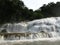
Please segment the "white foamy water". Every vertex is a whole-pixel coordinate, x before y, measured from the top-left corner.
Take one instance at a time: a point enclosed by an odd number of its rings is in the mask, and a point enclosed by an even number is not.
[[[16,37],[13,35],[7,38],[6,39],[2,38],[2,40],[0,41],[0,44],[1,42],[27,42],[28,41],[28,42],[34,42],[34,41],[46,41],[47,40],[47,41],[56,41],[56,40],[60,40],[60,17],[51,17],[51,18],[38,19],[38,20],[34,20],[29,22],[23,22],[23,23],[14,23],[14,24],[11,24],[11,23],[5,24],[1,26],[1,28],[0,28],[0,32],[1,30],[6,29],[8,33],[23,33],[24,34],[24,36]],[[28,34],[28,36],[25,36],[26,35]],[[25,36],[25,37],[24,36]]]

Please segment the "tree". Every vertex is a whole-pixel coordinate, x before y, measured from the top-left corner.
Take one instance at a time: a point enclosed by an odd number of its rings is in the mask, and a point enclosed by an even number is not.
[[[49,3],[48,4],[48,5],[45,4],[40,8],[41,12],[44,16],[45,17],[49,17],[56,16],[54,12],[55,8],[58,9],[56,7],[57,5],[53,2]]]
[[[24,8],[25,7],[23,2],[19,0],[0,0],[0,23],[13,22],[17,22],[21,20],[20,17],[22,17],[21,14],[22,16],[22,12]]]

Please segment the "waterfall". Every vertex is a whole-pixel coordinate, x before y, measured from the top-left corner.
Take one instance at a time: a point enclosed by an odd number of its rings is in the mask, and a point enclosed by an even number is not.
[[[12,25],[11,23],[4,24],[0,27],[0,31],[2,31],[3,29],[6,29],[7,30],[7,34],[5,34],[5,35],[8,35],[7,37],[7,41],[9,38],[10,40],[26,40],[29,39],[30,40],[30,39],[38,39],[39,38],[41,39],[42,38],[43,39],[43,38],[57,38],[60,37],[60,17],[51,17],[51,18],[38,19],[38,20],[29,21],[29,22],[20,22],[20,23],[13,23]],[[20,34],[19,34],[20,33]],[[4,35],[4,34],[3,34]],[[9,35],[8,34],[9,34]],[[2,37],[2,36],[1,36]]]

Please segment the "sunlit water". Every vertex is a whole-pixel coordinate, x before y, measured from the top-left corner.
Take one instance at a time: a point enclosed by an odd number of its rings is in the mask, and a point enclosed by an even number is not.
[[[28,37],[21,37],[21,38],[17,40],[18,39],[13,36],[12,36],[12,40],[10,40],[11,37],[10,37],[7,39],[6,40],[2,39],[0,41],[0,45],[59,45],[60,43],[60,17],[50,17],[52,18],[47,18],[36,20],[34,20],[29,22],[25,22],[10,24],[12,23],[3,24],[0,29],[0,31],[4,29],[6,29],[8,33],[25,33],[23,34],[32,33],[30,34],[29,35]]]

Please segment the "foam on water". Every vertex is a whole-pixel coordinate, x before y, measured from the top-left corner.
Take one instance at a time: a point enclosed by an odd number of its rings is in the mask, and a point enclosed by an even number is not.
[[[0,40],[0,44],[3,43],[9,43],[7,42],[14,43],[20,43],[29,42],[40,41],[50,41],[51,42],[60,41],[60,37],[56,38],[43,38],[31,39],[27,40],[29,39],[25,40]]]

